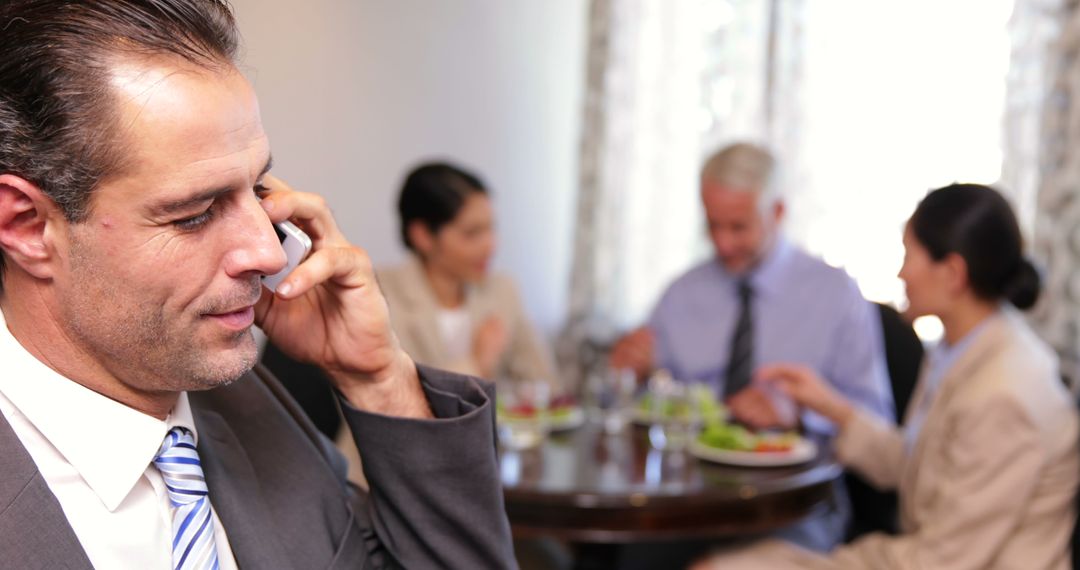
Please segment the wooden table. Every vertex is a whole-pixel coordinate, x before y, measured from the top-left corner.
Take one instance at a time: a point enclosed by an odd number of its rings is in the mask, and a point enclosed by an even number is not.
[[[580,428],[550,437],[536,449],[502,452],[501,465],[507,512],[516,538],[547,536],[580,543],[619,543],[697,538],[743,537],[778,529],[806,516],[830,498],[832,482],[843,473],[825,445],[815,461],[795,467],[763,468],[728,467],[701,461],[686,453],[663,452],[650,448],[646,428],[630,427],[618,435],[605,435],[598,426],[588,423]]]

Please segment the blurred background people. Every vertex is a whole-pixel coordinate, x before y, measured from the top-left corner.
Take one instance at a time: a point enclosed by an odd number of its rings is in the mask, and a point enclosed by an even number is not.
[[[838,391],[808,366],[780,364],[761,368],[758,381],[773,385],[838,426],[836,449],[840,461],[858,470],[881,488],[898,488],[901,501],[901,535],[870,534],[826,557],[777,540],[720,555],[697,569],[790,568],[972,568],[1066,569],[1071,566],[1069,538],[1075,520],[1074,503],[1080,469],[1077,410],[1061,379],[1054,352],[1034,334],[1015,308],[1030,309],[1039,294],[1040,277],[1023,254],[1019,226],[1006,200],[992,188],[976,185],[953,185],[931,192],[919,205],[904,231],[905,258],[899,277],[904,281],[913,316],[937,315],[945,326],[944,340],[930,353],[902,431]]]
[[[790,402],[776,392],[750,382],[754,368],[761,363],[780,361],[801,363],[817,371],[842,393],[885,421],[893,420],[892,397],[887,380],[878,315],[844,271],[829,266],[785,240],[779,231],[785,208],[776,186],[774,158],[766,148],[741,142],[722,149],[707,160],[701,172],[701,196],[715,257],[689,270],[666,290],[647,324],[618,340],[609,358],[612,367],[632,367],[641,378],[658,369],[666,369],[678,380],[707,382],[723,397],[735,418],[757,428],[795,427],[798,421]],[[810,548],[829,550],[843,538],[849,515],[843,491],[837,483],[838,498],[829,512],[793,529],[790,538]],[[831,425],[812,414],[802,419],[806,430],[829,434]]]

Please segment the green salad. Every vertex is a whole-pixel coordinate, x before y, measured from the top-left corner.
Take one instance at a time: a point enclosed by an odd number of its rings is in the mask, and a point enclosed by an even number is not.
[[[715,422],[707,426],[698,437],[698,441],[707,446],[718,449],[733,451],[764,452],[788,452],[794,447],[800,437],[796,432],[770,432],[754,433],[742,426],[723,422]]]
[[[757,443],[754,435],[748,430],[740,425],[724,423],[716,423],[706,427],[699,436],[699,441],[705,445],[720,449],[743,451],[753,450]]]

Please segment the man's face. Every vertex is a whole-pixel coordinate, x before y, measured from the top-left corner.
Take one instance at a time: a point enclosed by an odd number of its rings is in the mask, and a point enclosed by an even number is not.
[[[778,202],[767,212],[763,212],[759,202],[759,193],[726,188],[719,185],[704,182],[702,189],[702,199],[708,226],[709,235],[719,259],[727,271],[734,274],[742,274],[755,266],[772,243],[775,230],[782,214],[782,208]]]
[[[114,67],[112,81],[133,167],[103,182],[92,197],[90,215],[85,221],[68,227],[66,238],[60,240],[63,264],[55,280],[62,322],[73,342],[105,366],[113,376],[135,389],[150,392],[205,389],[235,380],[256,362],[256,345],[251,333],[254,304],[260,296],[260,275],[275,273],[285,265],[285,255],[254,192],[269,165],[269,145],[261,125],[257,102],[250,85],[235,71],[209,71],[178,63],[123,60]]]

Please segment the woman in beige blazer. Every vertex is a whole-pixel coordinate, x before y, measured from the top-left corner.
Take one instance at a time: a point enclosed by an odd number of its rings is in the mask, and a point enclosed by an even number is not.
[[[403,242],[413,255],[402,266],[377,271],[380,286],[389,303],[393,326],[404,348],[417,362],[494,381],[504,379],[537,379],[556,383],[549,351],[529,322],[513,282],[509,277],[490,273],[489,266],[494,252],[495,238],[492,206],[483,183],[475,176],[449,163],[424,164],[412,171],[406,179],[398,202]]]
[[[1059,377],[1056,357],[1006,302],[1022,310],[1035,304],[1040,277],[1022,254],[1019,229],[1008,203],[993,189],[976,185],[954,185],[931,192],[918,207],[905,229],[905,260],[899,276],[905,283],[912,316],[937,315],[945,326],[945,338],[925,364],[902,430],[858,409],[809,369],[785,365],[767,366],[758,371],[758,381],[774,383],[794,400],[832,420],[840,429],[835,443],[837,458],[883,489],[899,489],[902,533],[896,537],[873,533],[824,557],[778,541],[767,541],[717,554],[694,568],[734,570],[754,568],[982,570],[986,569],[1063,570],[1070,567],[1069,537],[1075,520],[1074,499],[1080,474],[1076,405]]]

